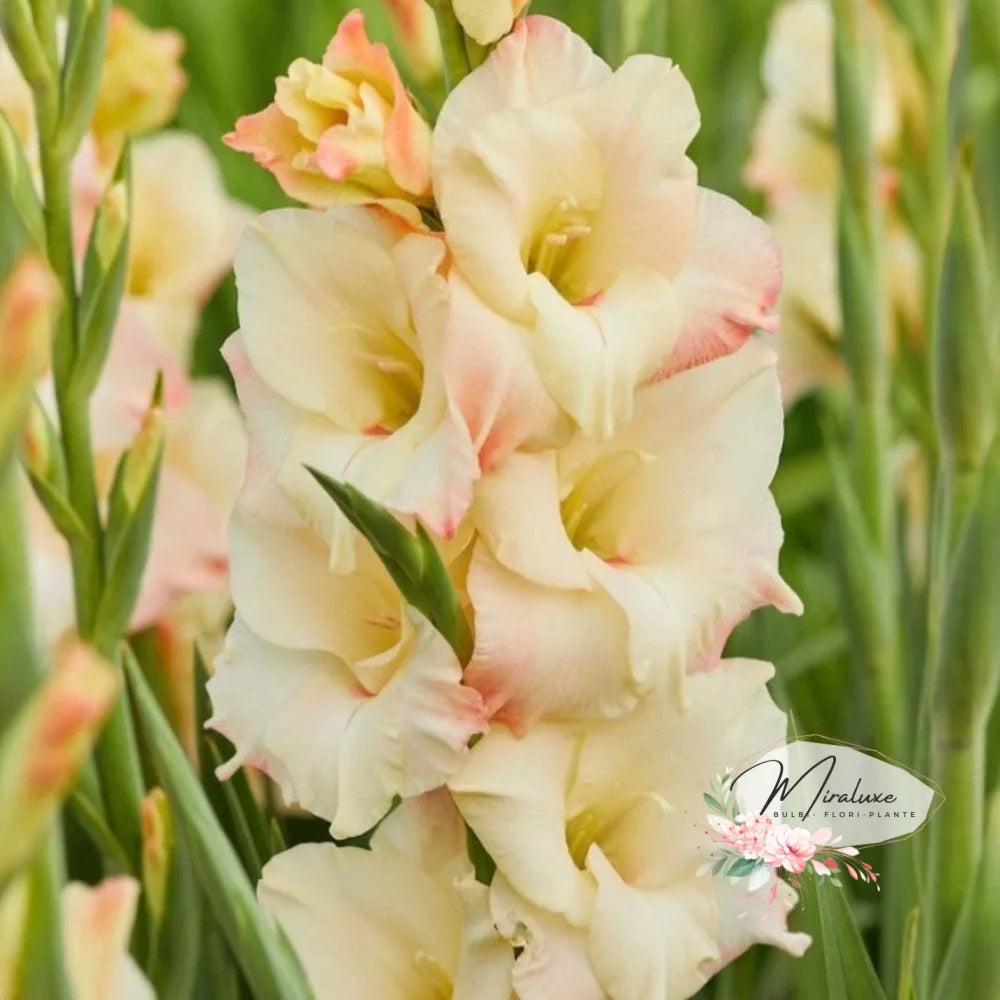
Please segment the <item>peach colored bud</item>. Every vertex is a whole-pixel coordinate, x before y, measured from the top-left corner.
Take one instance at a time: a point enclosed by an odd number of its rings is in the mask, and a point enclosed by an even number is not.
[[[26,255],[17,263],[5,282],[0,285],[0,411],[0,442],[6,441],[15,428],[27,398],[37,380],[48,367],[50,335],[49,322],[54,304],[58,296],[58,285],[44,261],[36,255]]]
[[[170,861],[173,844],[173,825],[168,801],[162,789],[154,788],[144,797],[141,808],[142,856],[142,870],[143,882],[152,915],[157,923],[162,917],[166,895]]]
[[[122,482],[122,495],[129,510],[136,510],[147,487],[151,476],[155,474],[162,454],[165,438],[165,418],[162,406],[154,404],[147,412],[140,428],[126,457]]]
[[[184,48],[184,40],[177,31],[166,29],[153,30],[142,24],[133,14],[121,7],[115,7],[109,21],[107,49],[92,126],[102,150],[114,155],[123,136],[144,132],[163,125],[172,118],[186,83],[186,76],[179,64]]]
[[[415,218],[414,205],[430,203],[429,126],[412,103],[386,46],[369,42],[360,10],[345,16],[319,65],[302,58],[294,61],[285,76],[277,79],[275,101],[262,111],[240,118],[225,141],[234,149],[252,154],[259,164],[272,172],[285,192],[297,200],[315,206],[380,202]]]
[[[115,697],[117,680],[114,670],[89,647],[73,641],[60,652],[54,672],[21,712],[7,733],[0,751],[0,827],[6,832],[0,846],[0,880],[30,858],[50,819],[89,753],[103,720]]]
[[[430,81],[441,75],[443,63],[439,36],[433,10],[425,0],[385,0],[385,5],[392,20],[400,46],[414,76],[421,81]]]

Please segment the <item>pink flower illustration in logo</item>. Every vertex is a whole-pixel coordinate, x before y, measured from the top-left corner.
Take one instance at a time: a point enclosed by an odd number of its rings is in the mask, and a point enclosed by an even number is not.
[[[775,868],[780,867],[795,874],[802,873],[816,852],[817,844],[825,843],[831,834],[827,828],[812,834],[805,828],[793,828],[786,824],[781,824],[772,828],[766,837],[761,856],[768,865]]]

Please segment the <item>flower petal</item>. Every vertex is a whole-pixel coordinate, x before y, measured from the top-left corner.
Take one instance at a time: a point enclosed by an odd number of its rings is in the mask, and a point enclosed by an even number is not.
[[[731,199],[703,188],[699,192],[699,216],[694,248],[677,279],[677,290],[683,310],[683,331],[667,365],[667,372],[677,372],[739,349],[755,328],[776,332],[777,320],[770,313],[781,287],[781,260],[777,245],[766,224]]]

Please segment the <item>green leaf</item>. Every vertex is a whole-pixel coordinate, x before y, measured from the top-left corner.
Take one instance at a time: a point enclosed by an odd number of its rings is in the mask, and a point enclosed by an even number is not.
[[[118,317],[128,275],[130,243],[129,222],[131,215],[131,163],[130,146],[126,143],[92,226],[84,262],[80,309],[80,347],[77,364],[73,373],[74,389],[82,395],[88,395],[96,385],[105,363]]]
[[[712,875],[717,876],[721,871],[727,862],[728,858],[724,857],[716,861],[712,869]]]
[[[60,140],[63,153],[69,156],[75,151],[92,119],[97,97],[106,46],[107,28],[111,4],[110,0],[71,0],[65,59],[62,77],[62,100],[60,123]]]
[[[25,232],[36,248],[40,249],[45,247],[45,232],[42,208],[32,180],[32,174],[19,141],[5,113],[0,108],[0,193],[0,198],[7,198]],[[10,223],[4,218],[5,230]]]
[[[739,858],[728,870],[726,874],[731,877],[743,877],[749,875],[763,863],[758,859]]]
[[[407,602],[423,614],[451,645],[462,666],[466,665],[471,657],[473,646],[472,633],[462,608],[458,593],[432,540],[422,525],[418,521],[415,534],[408,531],[393,515],[349,484],[338,482],[310,467],[310,472],[352,525],[367,539],[396,583]]]
[[[827,878],[815,883],[821,933],[820,945],[822,950],[826,977],[826,991],[817,990],[817,994],[832,1000],[886,1000],[884,991],[877,976],[855,920],[847,893],[827,883]]]
[[[726,815],[726,808],[714,797],[707,793],[703,793],[703,797],[706,803],[713,812],[722,815]]]
[[[312,996],[310,989],[293,951],[275,924],[258,905],[253,889],[232,846],[229,842],[183,752],[138,667],[132,660],[126,660],[126,671],[141,728],[161,784],[170,799],[178,825],[185,839],[199,884],[218,924],[255,995],[262,998],[280,997],[284,1000],[303,1000]]]
[[[157,400],[161,391],[159,378],[153,393],[153,402],[132,444],[119,461],[110,492],[107,530],[104,538],[106,582],[98,607],[94,640],[99,648],[123,634],[132,615],[148,556],[165,434],[162,406]]]

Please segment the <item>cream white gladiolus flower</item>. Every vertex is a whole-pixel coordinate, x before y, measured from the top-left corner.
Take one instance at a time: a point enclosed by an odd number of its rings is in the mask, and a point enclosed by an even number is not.
[[[755,942],[772,943],[800,955],[810,939],[785,930],[785,918],[795,894],[784,884],[769,902],[775,876],[749,896],[718,880],[697,876],[706,839],[702,794],[716,773],[784,736],[787,722],[765,691],[773,668],[755,661],[726,660],[718,668],[690,679],[690,709],[680,713],[669,696],[652,697],[623,719],[584,727],[561,723],[543,723],[520,739],[498,725],[478,744],[450,786],[462,814],[497,863],[498,873],[491,890],[491,907],[498,927],[523,948],[514,968],[514,985],[521,1000],[539,1000],[561,995],[598,1000],[680,1000],[695,993],[710,974]]]
[[[281,456],[283,485],[322,520],[336,566],[350,568],[355,535],[302,468],[306,462],[334,478],[350,481],[367,495],[401,513],[418,515],[437,536],[453,537],[470,502],[478,468],[464,429],[454,420],[446,398],[441,357],[447,312],[446,247],[442,237],[412,228],[392,213],[375,208],[344,208],[318,213],[296,208],[266,214],[250,227],[237,253],[236,268],[242,337],[248,362],[289,414],[289,440]]]
[[[488,888],[476,881],[465,850],[465,831],[446,793],[441,792],[404,803],[378,828],[369,850],[325,844],[303,844],[273,858],[264,868],[258,892],[262,906],[276,918],[298,954],[317,1000],[445,1000],[509,1000],[514,950],[496,932],[488,911]]]
[[[554,19],[532,16],[519,21],[511,35],[449,95],[434,131],[432,153],[434,189],[458,276],[489,309],[478,308],[472,295],[459,296],[453,306],[452,338],[473,337],[496,314],[490,339],[515,342],[505,352],[532,366],[549,396],[591,437],[607,437],[631,416],[635,388],[655,375],[678,370],[736,349],[754,327],[774,328],[769,312],[780,283],[780,262],[765,226],[734,202],[697,185],[696,169],[685,153],[699,126],[699,114],[687,80],[671,61],[650,56],[633,56],[615,73],[578,37]],[[493,383],[508,381],[505,369],[485,361],[476,366],[468,348],[459,352],[465,363],[450,375],[456,396],[470,379],[490,397],[500,394]]]
[[[332,503],[323,493],[284,492],[280,473],[303,415],[265,384],[258,371],[277,372],[273,360],[255,370],[239,337],[226,347],[252,437],[246,481],[230,525],[231,585],[237,616],[209,686],[214,708],[212,724],[235,744],[238,754],[222,771],[223,776],[244,763],[260,768],[277,780],[286,798],[329,820],[335,836],[354,836],[371,828],[388,810],[395,795],[414,796],[440,786],[460,764],[471,736],[486,729],[480,696],[462,683],[461,666],[444,638],[406,604],[369,545],[352,528],[343,531],[353,571],[331,566],[330,545],[320,526]],[[306,364],[298,386],[304,391],[322,391],[331,404],[348,402],[337,395],[336,365],[324,371]],[[398,395],[372,395],[372,420],[391,420],[419,368],[390,371],[401,379]],[[340,441],[359,449],[365,441],[360,427],[354,437],[322,423],[333,451]],[[278,219],[329,226],[334,217],[283,212]],[[345,336],[364,336],[365,328],[344,318]],[[377,308],[405,311],[406,306],[386,295]],[[304,339],[323,329],[288,325]],[[358,299],[358,308],[376,308],[376,288],[369,300]],[[364,357],[360,365],[372,364],[376,390],[382,370]],[[317,277],[315,288],[336,294]],[[339,315],[332,309],[324,314],[328,323]],[[250,323],[244,323],[244,336],[250,343]]]
[[[480,481],[473,516],[480,534],[470,567],[469,590],[475,613],[477,646],[466,677],[482,693],[488,712],[521,732],[541,718],[611,716],[632,708],[640,695],[660,686],[683,700],[684,673],[711,663],[732,627],[759,605],[772,604],[786,611],[800,611],[799,601],[778,576],[777,555],[782,539],[779,516],[768,488],[776,466],[782,439],[782,413],[772,351],[753,339],[737,352],[637,391],[633,419],[605,443],[579,436],[563,449],[515,456]]]

